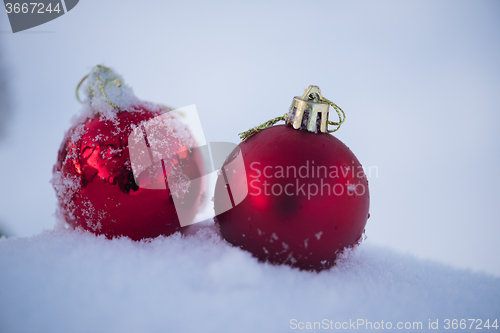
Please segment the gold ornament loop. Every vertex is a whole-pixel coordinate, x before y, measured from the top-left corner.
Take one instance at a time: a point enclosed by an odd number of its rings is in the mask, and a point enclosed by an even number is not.
[[[238,134],[240,138],[243,142],[255,134],[273,125],[282,120],[295,129],[302,129],[317,133],[332,133],[338,131],[341,126],[345,121],[345,112],[336,104],[322,96],[319,86],[309,86],[301,97],[295,97],[289,112],[283,116],[272,119],[260,125]],[[329,114],[328,109],[329,105],[334,108],[339,118],[338,122],[331,121],[327,119]],[[312,112],[313,119],[322,120],[319,126],[317,122],[306,121],[308,126],[305,128],[303,117],[306,112],[308,118]],[[336,128],[329,130],[327,125],[334,125]]]
[[[122,83],[120,79],[116,77],[114,78],[105,80],[104,85],[99,74],[97,73],[100,71],[104,71],[113,74],[111,69],[101,65],[97,65],[92,72],[95,72],[95,76],[97,80],[100,92],[104,96],[106,103],[110,105],[115,108],[119,109],[119,107],[110,100],[105,91],[104,86],[109,83],[114,83],[117,87],[121,87]],[[76,90],[76,97],[78,101],[82,104],[86,103],[80,99],[79,92],[81,86],[86,79],[88,79],[91,74],[88,74],[82,78],[78,84]],[[94,91],[90,88],[91,95]]]
[[[288,113],[284,115],[270,120],[262,124],[244,132],[238,134],[243,143],[245,141],[249,138],[255,134],[267,128],[272,126],[278,122],[284,120],[282,121],[286,120]]]
[[[109,98],[105,92],[104,87],[101,80],[99,75],[96,75],[99,86],[100,91],[105,98],[106,103],[107,103],[113,107],[119,109],[119,107],[115,104],[112,102],[111,102]],[[119,88],[121,85],[121,84],[120,80],[116,79],[114,79],[115,85],[116,83]],[[108,81],[107,79],[106,81]]]
[[[84,104],[84,102],[80,99],[79,94],[79,90],[84,81],[89,77],[88,73],[86,76],[84,76],[78,84],[76,88],[76,97],[79,103]]]

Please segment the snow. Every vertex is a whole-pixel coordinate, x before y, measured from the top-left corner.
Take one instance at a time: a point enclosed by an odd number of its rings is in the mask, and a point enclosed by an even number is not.
[[[118,109],[131,109],[136,106],[140,106],[141,102],[134,94],[131,88],[125,84],[123,78],[111,69],[101,65],[96,65],[91,71],[85,80],[86,82],[83,89],[86,97],[85,102],[84,100],[87,113],[94,114],[99,113],[103,119],[114,119]]]
[[[376,322],[422,322],[425,331],[429,322],[438,320],[441,330],[445,319],[497,319],[500,312],[500,278],[456,269],[432,262],[418,260],[413,257],[372,245],[367,241],[342,258],[332,270],[317,273],[260,263],[246,252],[230,245],[221,239],[213,226],[201,227],[195,224],[188,235],[177,234],[140,242],[124,238],[110,240],[79,230],[57,229],[26,238],[0,238],[0,332],[289,332],[293,318],[298,322],[322,322],[324,318],[334,323],[360,319]]]

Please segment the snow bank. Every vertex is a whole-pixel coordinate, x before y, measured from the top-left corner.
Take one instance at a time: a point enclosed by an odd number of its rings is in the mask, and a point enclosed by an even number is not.
[[[367,241],[332,269],[318,274],[280,266],[259,263],[247,253],[226,243],[210,227],[198,231],[195,235],[162,237],[146,242],[135,242],[125,238],[110,240],[86,232],[69,230],[47,231],[31,238],[0,238],[0,332],[291,332],[291,319],[301,322],[321,322],[325,319],[333,323],[361,319],[373,322],[422,322],[425,331],[429,322],[438,319],[441,332],[445,319],[478,318],[493,321],[500,313],[500,278],[457,270],[372,246]]]

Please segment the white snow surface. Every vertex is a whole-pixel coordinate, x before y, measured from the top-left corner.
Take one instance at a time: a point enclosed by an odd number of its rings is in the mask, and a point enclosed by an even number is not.
[[[45,231],[38,235],[26,238],[0,238],[0,332],[290,332],[290,320],[295,319],[299,322],[319,322],[325,319],[334,323],[360,319],[376,322],[422,322],[426,332],[429,320],[438,320],[442,331],[443,319],[464,318],[496,319],[500,313],[500,278],[451,268],[371,245],[367,241],[343,258],[332,269],[318,273],[261,263],[246,252],[223,241],[213,227],[200,228],[195,234],[186,236],[179,233],[146,241],[136,242],[124,237],[111,240],[80,230],[61,230]]]

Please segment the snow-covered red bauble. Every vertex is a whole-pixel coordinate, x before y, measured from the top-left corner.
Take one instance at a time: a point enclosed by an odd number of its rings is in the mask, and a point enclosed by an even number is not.
[[[172,197],[171,190],[166,182],[167,175],[182,161],[180,156],[189,152],[189,148],[195,146],[195,141],[184,124],[178,120],[176,114],[161,106],[139,100],[128,86],[124,84],[122,78],[111,70],[103,66],[96,66],[86,78],[84,109],[76,122],[66,134],[58,154],[58,159],[53,171],[53,183],[59,203],[59,214],[71,227],[79,227],[108,237],[127,236],[135,240],[171,234],[181,229]],[[142,174],[134,175],[129,150],[129,138],[133,131],[141,131],[153,122],[155,129],[168,135],[162,142],[162,155],[171,157],[146,169]],[[191,187],[186,188],[184,192],[191,196],[190,202],[195,203],[201,200],[202,188],[194,182]],[[201,176],[197,164],[193,163],[192,167],[184,166],[181,171],[190,173],[187,177],[194,178]],[[194,216],[198,208],[196,204],[192,204],[183,212],[184,216]]]
[[[216,214],[228,191],[235,199],[248,193],[243,201],[215,217],[222,236],[230,243],[250,252],[260,260],[278,264],[285,264],[307,270],[321,270],[331,267],[342,250],[358,244],[363,234],[369,214],[369,199],[368,182],[360,163],[350,149],[333,135],[323,132],[328,114],[328,104],[321,100],[315,100],[308,95],[301,97],[308,102],[292,107],[286,118],[287,124],[270,127],[261,130],[239,145],[226,162],[221,175],[218,179],[214,198]],[[243,157],[244,165],[229,162],[239,154]],[[310,109],[320,108],[327,115],[318,115]],[[319,107],[313,104],[327,104]]]

